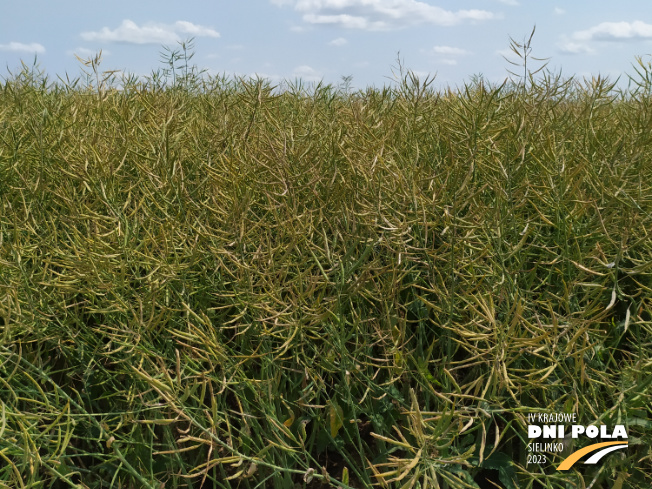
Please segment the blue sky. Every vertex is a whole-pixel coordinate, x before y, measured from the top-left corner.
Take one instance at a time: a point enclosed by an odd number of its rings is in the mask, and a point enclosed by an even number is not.
[[[137,0],[104,2],[68,0],[50,1],[0,0],[0,75],[19,67],[21,59],[31,65],[35,54],[42,69],[53,75],[80,75],[80,64],[73,55],[88,57],[103,49],[102,69],[116,69],[144,76],[163,66],[159,60],[162,46],[178,47],[177,42],[195,36],[195,64],[213,74],[260,75],[276,82],[301,78],[309,82],[323,79],[326,83],[340,83],[342,76],[352,76],[353,86],[360,88],[371,85],[389,84],[399,51],[405,67],[420,75],[435,74],[437,86],[458,86],[478,73],[493,81],[503,81],[510,65],[501,57],[509,52],[509,37],[522,41],[536,24],[532,56],[550,57],[549,69],[579,76],[632,74],[636,56],[652,55],[652,1],[618,1],[480,0],[470,1],[428,0],[221,0],[203,1]]]

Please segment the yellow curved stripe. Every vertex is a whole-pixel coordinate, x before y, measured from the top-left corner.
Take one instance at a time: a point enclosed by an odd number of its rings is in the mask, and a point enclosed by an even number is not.
[[[614,445],[626,445],[629,443],[625,441],[614,441],[612,442],[605,442],[593,444],[583,448],[574,452],[568,457],[559,465],[557,469],[558,471],[567,470],[571,468],[580,458],[587,454],[595,451],[601,448]]]

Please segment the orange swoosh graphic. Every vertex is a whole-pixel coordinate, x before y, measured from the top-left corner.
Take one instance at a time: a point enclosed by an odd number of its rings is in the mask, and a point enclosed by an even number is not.
[[[615,445],[626,445],[629,443],[626,441],[615,441],[611,442],[605,442],[593,444],[583,448],[573,453],[568,457],[558,466],[557,470],[561,471],[570,469],[580,458],[587,454],[597,450],[604,447]]]

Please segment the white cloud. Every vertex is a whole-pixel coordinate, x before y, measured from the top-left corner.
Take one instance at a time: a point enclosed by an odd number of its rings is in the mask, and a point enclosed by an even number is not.
[[[652,25],[641,21],[636,21],[632,22],[603,22],[589,29],[575,32],[572,36],[574,40],[581,41],[601,40],[602,41],[638,39],[652,39]]]
[[[97,31],[82,32],[81,37],[87,41],[121,42],[135,44],[170,44],[181,40],[180,33],[192,37],[211,37],[215,38],[220,37],[218,32],[210,28],[185,21],[178,21],[173,24],[165,24],[149,22],[139,26],[134,22],[126,18],[118,27],[112,30],[105,26],[101,30]]]
[[[516,0],[497,0],[501,3],[511,6],[518,6],[521,4]]]
[[[500,49],[495,51],[495,54],[505,58],[509,58],[514,56],[514,52],[512,50],[508,49]]]
[[[451,56],[458,56],[470,54],[469,52],[463,49],[449,46],[434,46],[432,50],[434,53],[439,54]]]
[[[376,30],[390,30],[420,24],[429,24],[446,26],[455,25],[465,21],[480,21],[497,18],[492,12],[477,9],[452,11],[431,5],[423,1],[411,0],[271,0],[273,4],[280,6],[291,5],[297,11],[303,14],[302,18],[308,24],[328,24],[353,29]]]
[[[410,70],[412,74],[414,74],[418,79],[423,80],[432,76],[431,72],[417,70],[415,71]]]
[[[296,67],[293,71],[292,76],[296,78],[300,78],[305,81],[312,82],[317,82],[323,79],[323,75],[315,69],[308,65],[303,65]]]
[[[340,47],[345,45],[348,44],[348,40],[342,37],[339,37],[329,42],[329,45],[336,46]]]
[[[557,15],[563,15],[567,12],[563,9],[558,7],[555,7],[553,11],[554,14]]]
[[[570,54],[595,54],[595,50],[586,44],[581,42],[576,42],[565,39],[560,42],[557,45],[561,53]]]
[[[178,21],[173,25],[178,31],[182,33],[189,34],[196,37],[209,37],[218,38],[221,36],[218,32],[211,28],[199,25],[186,21]]]
[[[11,42],[7,44],[0,44],[0,50],[3,51],[19,52],[32,53],[37,53],[41,54],[45,52],[45,47],[38,43],[34,43],[26,44],[18,42]]]
[[[604,22],[585,30],[576,31],[570,36],[562,36],[560,42],[556,43],[559,51],[566,54],[595,54],[596,50],[590,45],[596,41],[610,41],[647,40],[652,40],[652,25],[641,21],[627,22]]]
[[[83,58],[84,57],[89,57],[94,56],[98,53],[95,51],[87,48],[81,47],[79,47],[73,50],[67,51],[67,54],[75,56],[75,55]]]
[[[78,56],[82,58],[86,58],[95,57],[99,51],[90,49],[83,47],[78,47],[77,49],[65,51],[67,55],[74,56]],[[102,49],[102,57],[109,56],[111,55],[111,51]]]

